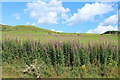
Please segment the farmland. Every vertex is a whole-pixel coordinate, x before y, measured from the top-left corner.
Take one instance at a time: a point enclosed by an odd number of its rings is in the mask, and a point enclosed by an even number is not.
[[[118,41],[118,36],[116,35],[104,35],[96,34],[76,33],[61,33],[43,29],[28,25],[22,25],[11,27],[13,26],[8,26],[6,27],[5,25],[1,27],[3,28],[2,35],[2,58],[3,66],[2,64],[3,70],[3,78],[54,78],[118,78],[120,74],[118,71],[120,70],[119,65]],[[13,74],[10,73],[13,72]]]

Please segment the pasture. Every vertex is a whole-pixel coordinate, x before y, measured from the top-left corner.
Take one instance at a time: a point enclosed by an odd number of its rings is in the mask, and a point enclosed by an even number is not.
[[[2,64],[3,70],[3,78],[54,78],[118,78],[120,74],[118,71],[120,70],[119,66],[119,62],[118,41],[118,36],[116,35],[104,35],[96,34],[76,33],[61,33],[43,29],[32,26],[27,26],[21,25],[23,26],[17,26],[6,28],[2,32],[2,58],[3,66]],[[10,73],[13,72],[13,74]]]

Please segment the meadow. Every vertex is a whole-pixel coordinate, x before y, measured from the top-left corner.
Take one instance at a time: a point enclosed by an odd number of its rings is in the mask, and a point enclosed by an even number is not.
[[[2,31],[2,58],[3,66],[2,64],[3,70],[3,78],[119,78],[120,73],[118,71],[120,70],[119,65],[119,54],[118,49],[119,51],[118,44],[118,36],[116,35],[105,35],[95,34],[75,33],[63,33],[55,32],[38,28],[33,26],[14,26],[16,27],[11,27],[7,28],[6,27],[4,31]],[[13,72],[13,74],[10,73]]]

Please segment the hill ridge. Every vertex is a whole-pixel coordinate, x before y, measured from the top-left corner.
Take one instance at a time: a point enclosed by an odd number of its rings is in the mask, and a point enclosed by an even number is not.
[[[2,25],[2,31],[36,31],[49,32],[55,32],[50,30],[40,28],[32,25],[21,25],[11,26],[0,24],[1,27]]]

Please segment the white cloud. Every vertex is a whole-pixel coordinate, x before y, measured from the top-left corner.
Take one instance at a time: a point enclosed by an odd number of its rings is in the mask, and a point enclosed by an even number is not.
[[[103,33],[107,31],[109,31],[116,30],[114,31],[118,30],[118,26],[100,26],[100,24],[97,28],[89,30],[87,33],[95,33],[99,34]]]
[[[17,13],[12,15],[18,20],[20,19],[20,13]]]
[[[82,31],[77,31],[79,32],[75,32],[78,33],[82,33]]]
[[[36,23],[34,21],[33,23],[27,22],[26,25],[31,25],[36,26]]]
[[[25,23],[28,25],[31,23],[29,22]]]
[[[51,29],[51,31],[55,31],[55,29]]]
[[[25,12],[28,12],[31,18],[35,19],[37,22],[37,23],[42,24],[58,24],[59,15],[60,16],[62,15],[65,14],[70,11],[68,8],[64,8],[62,5],[62,2],[61,1],[53,0],[47,3],[45,2],[43,2],[40,0],[36,1],[30,3],[27,3],[27,9],[25,9]]]
[[[106,26],[113,25],[118,23],[118,14],[114,15],[113,15],[106,19],[101,25]]]
[[[60,32],[62,33],[64,31],[58,31],[54,29],[51,29],[51,31]]]
[[[58,32],[63,33],[63,31],[55,31]]]
[[[111,11],[113,11],[113,9],[112,5],[103,3],[95,3],[91,4],[87,3],[88,4],[84,4],[86,5],[84,6],[80,9],[78,9],[78,13],[74,13],[73,16],[66,20],[66,23],[68,23],[68,25],[73,25],[88,21],[90,21],[94,20],[94,17],[98,15],[102,15],[107,13]]]
[[[114,31],[118,30],[118,26],[113,26],[111,25],[116,25],[118,22],[118,14],[114,15],[113,15],[104,20],[103,22],[99,24],[97,28],[89,30],[88,31],[87,33],[99,33],[97,34],[101,33],[100,34],[105,32],[108,31],[116,30]]]
[[[36,26],[36,23],[32,23],[31,25]]]
[[[62,14],[61,17],[66,20],[67,18],[68,20],[68,15],[66,14]]]

